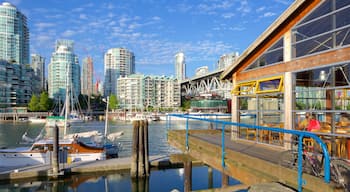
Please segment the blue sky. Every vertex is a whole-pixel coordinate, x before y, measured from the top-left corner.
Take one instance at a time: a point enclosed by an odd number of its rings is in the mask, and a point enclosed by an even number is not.
[[[31,52],[43,55],[46,59],[46,64],[49,63],[51,54],[54,50],[55,40],[60,39],[69,39],[75,41],[75,52],[79,57],[80,64],[88,54],[94,58],[95,78],[103,79],[103,55],[109,48],[124,47],[134,52],[136,61],[136,72],[151,75],[174,75],[174,55],[179,51],[184,51],[186,58],[186,69],[188,78],[193,76],[196,68],[203,66],[209,66],[209,71],[213,69],[220,56],[226,53],[237,52],[241,53],[284,11],[292,4],[293,0],[164,0],[117,0],[113,1],[103,0],[7,0],[16,6],[27,16],[30,33],[30,45]]]

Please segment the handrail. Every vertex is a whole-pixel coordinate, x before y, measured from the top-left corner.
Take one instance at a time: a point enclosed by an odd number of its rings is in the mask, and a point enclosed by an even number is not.
[[[189,119],[209,122],[218,124],[222,124],[222,167],[225,168],[225,161],[224,163],[225,155],[225,143],[224,136],[225,126],[229,125],[233,126],[237,126],[255,129],[262,130],[266,130],[270,131],[290,134],[299,136],[298,149],[298,190],[302,192],[302,188],[304,181],[302,178],[302,147],[302,142],[304,137],[309,137],[313,139],[320,145],[324,155],[324,181],[329,184],[330,180],[330,159],[327,147],[325,143],[315,134],[311,132],[308,132],[296,130],[289,130],[273,127],[260,126],[248,124],[232,122],[219,120],[215,119],[201,118],[195,116],[213,116],[217,115],[220,116],[223,114],[167,114],[167,130],[171,129],[171,117],[186,118],[186,150],[189,150],[188,139]]]

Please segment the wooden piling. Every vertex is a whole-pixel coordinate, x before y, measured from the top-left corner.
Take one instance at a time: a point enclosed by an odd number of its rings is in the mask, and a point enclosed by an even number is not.
[[[144,128],[144,121],[140,121],[139,132],[139,143],[138,160],[138,177],[144,177],[145,175],[145,160],[145,153],[144,131],[143,126]]]
[[[208,189],[212,189],[213,187],[213,168],[209,167],[208,168]]]
[[[190,192],[192,189],[192,162],[193,161],[187,160],[185,161],[184,162],[184,172],[185,176],[184,181],[184,191],[186,192]]]
[[[143,126],[144,131],[144,135],[145,149],[145,160],[144,158],[145,162],[145,175],[148,177],[150,173],[150,169],[149,156],[149,150],[148,133],[148,121],[146,120],[144,120],[144,128]]]
[[[59,161],[58,157],[59,149],[59,129],[56,123],[53,129],[53,148],[52,165],[52,169],[53,177],[54,177],[58,176],[59,168]]]
[[[150,172],[149,160],[148,131],[148,124],[147,120],[143,120],[145,121],[134,121],[133,126],[133,147],[132,152],[131,173],[131,177],[134,178],[139,178],[148,177]]]
[[[139,134],[139,123],[138,121],[134,121],[133,124],[133,139],[132,156],[131,169],[130,173],[132,178],[134,178],[138,177],[138,148],[139,138],[138,140]]]

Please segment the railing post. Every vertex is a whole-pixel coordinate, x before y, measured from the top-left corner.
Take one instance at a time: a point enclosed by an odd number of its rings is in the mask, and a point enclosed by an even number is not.
[[[303,139],[304,135],[302,133],[300,136],[299,134],[298,149],[298,191],[301,192],[302,190],[302,189],[304,182],[302,178],[302,169],[303,169],[302,165],[303,157],[302,158],[303,154],[302,155],[303,151]]]
[[[216,115],[216,128],[215,128],[217,131],[218,127],[218,122],[217,124],[218,119],[218,115],[216,113],[215,117]]]
[[[189,148],[188,142],[188,138],[189,130],[188,131],[189,127],[189,119],[187,116],[186,121],[186,150],[190,149]]]
[[[222,167],[225,168],[225,160],[224,162],[225,158],[225,125],[223,122],[222,127]]]

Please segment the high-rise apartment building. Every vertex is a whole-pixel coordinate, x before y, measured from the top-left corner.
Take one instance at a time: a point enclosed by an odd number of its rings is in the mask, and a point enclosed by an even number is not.
[[[222,55],[217,63],[217,68],[218,70],[223,69],[224,69],[228,66],[232,64],[239,56],[238,52],[235,52],[231,53]]]
[[[104,63],[105,69],[104,74],[105,78],[104,85],[104,96],[110,96],[108,95],[113,94],[117,95],[117,81],[119,77],[125,77],[131,74],[135,73],[135,58],[134,53],[124,48],[112,48],[107,51],[104,56]]]
[[[39,94],[40,93],[45,90],[45,58],[38,54],[32,54],[31,57],[31,67],[33,68],[34,72],[34,76],[35,82],[33,82],[33,93]]]
[[[66,93],[66,89],[68,86],[71,90],[73,96],[77,97],[80,93],[80,68],[78,58],[74,51],[74,45],[73,41],[69,40],[57,40],[56,43],[55,50],[52,54],[50,63],[48,67],[48,87],[49,97],[56,100],[60,100],[64,101]]]
[[[94,86],[93,81],[93,61],[92,57],[89,56],[84,59],[83,60],[82,70],[81,87],[81,93],[85,95],[91,96],[93,93]]]
[[[9,3],[5,2],[0,5],[0,58],[7,61],[11,63],[24,64],[29,64],[29,30],[27,26],[27,20],[26,16],[21,13],[17,8]]]
[[[134,74],[127,77],[122,77],[118,79],[118,98],[121,109],[122,108],[130,110],[141,110],[149,107],[158,108],[171,108],[180,106],[180,87],[176,79],[168,77],[162,76],[148,76],[140,74]]]
[[[175,76],[178,81],[180,81],[185,80],[186,76],[186,70],[185,57],[184,53],[180,52],[175,55]]]
[[[0,5],[0,107],[3,108],[24,105],[29,102],[32,93],[31,86],[32,76],[33,72],[29,66],[29,31],[27,25],[27,18],[14,6],[9,3],[5,2]]]

